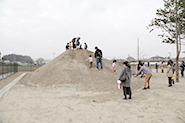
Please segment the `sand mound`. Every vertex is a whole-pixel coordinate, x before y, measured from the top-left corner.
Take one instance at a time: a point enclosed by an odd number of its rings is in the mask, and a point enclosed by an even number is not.
[[[123,68],[121,64],[118,64],[118,67],[117,74],[113,74],[112,71],[112,66],[111,68],[112,61],[106,60],[108,59],[103,59],[103,65],[104,69],[102,70],[96,70],[95,67],[96,60],[94,59],[93,68],[89,68],[89,63],[87,60],[88,56],[91,55],[94,57],[94,53],[89,51],[83,50],[68,50],[60,55],[56,58],[36,71],[32,73],[29,74],[22,79],[21,82],[28,85],[41,86],[57,86],[60,84],[76,84],[77,88],[77,89],[84,90],[108,91],[112,90],[116,90],[117,85],[116,82],[122,69]],[[137,83],[133,84],[133,88],[139,88],[141,87],[141,83]]]

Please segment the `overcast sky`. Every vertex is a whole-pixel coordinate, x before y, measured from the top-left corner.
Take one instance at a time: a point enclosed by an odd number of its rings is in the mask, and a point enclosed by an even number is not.
[[[87,42],[91,51],[94,51],[94,47],[97,46],[102,50],[105,58],[125,58],[129,55],[137,58],[137,40],[139,37],[140,45],[140,57],[147,58],[157,55],[167,57],[171,53],[171,57],[175,57],[176,52],[175,45],[165,44],[161,43],[161,39],[157,36],[159,29],[150,34],[146,27],[155,16],[156,9],[163,7],[163,0],[0,0],[0,50],[3,55],[13,53],[17,54],[28,55],[35,59],[41,57],[48,59],[52,59],[54,55],[57,56],[64,52],[66,43],[70,41],[75,37],[81,37],[81,43]],[[185,56],[185,53],[180,56]],[[182,50],[185,49],[183,45]]]

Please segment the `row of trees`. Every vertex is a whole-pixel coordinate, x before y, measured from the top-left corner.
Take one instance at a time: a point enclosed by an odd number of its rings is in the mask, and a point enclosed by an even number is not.
[[[33,64],[34,63],[33,59],[29,56],[18,55],[14,54],[11,54],[3,56],[4,61],[5,60],[9,60],[11,62],[18,61],[22,63],[26,63]]]
[[[157,36],[160,36],[162,38],[162,42],[165,43],[176,44],[176,81],[179,82],[179,58],[181,51],[181,45],[184,45],[185,43],[183,41],[185,37],[185,0],[163,0],[164,2],[164,8],[162,9],[157,9],[156,16],[157,14],[158,18],[154,18],[149,25],[150,32],[151,32],[155,29],[160,29],[163,31]]]
[[[11,62],[15,62],[15,61],[23,63],[35,64],[40,65],[44,65],[45,63],[45,59],[41,58],[39,58],[34,62],[32,58],[30,56],[26,56],[13,54],[8,54],[10,55],[6,55],[1,58],[4,60],[9,60]]]

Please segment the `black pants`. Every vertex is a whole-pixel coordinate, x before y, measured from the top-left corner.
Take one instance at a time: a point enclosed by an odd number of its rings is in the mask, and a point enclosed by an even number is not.
[[[171,78],[173,77],[168,77],[169,85],[172,86],[172,81]]]
[[[126,99],[127,97],[127,93],[129,96],[130,99],[131,97],[131,88],[129,87],[124,87],[123,85],[123,94],[125,97]]]
[[[184,77],[184,70],[181,70],[181,76]]]
[[[92,68],[92,66],[93,62],[90,62],[90,68]]]
[[[161,72],[164,73],[164,70],[162,68]]]

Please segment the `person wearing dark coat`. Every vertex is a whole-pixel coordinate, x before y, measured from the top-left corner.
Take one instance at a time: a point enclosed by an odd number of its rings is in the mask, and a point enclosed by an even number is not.
[[[181,70],[181,76],[184,77],[184,73],[185,65],[183,60],[180,66]]]
[[[95,51],[96,49],[95,54],[95,55],[97,66],[97,71],[99,68],[99,62],[101,66],[101,69],[103,69],[102,56],[103,58],[102,51],[97,47],[95,47]]]
[[[132,74],[131,67],[127,61],[126,61],[122,64],[124,64],[124,67],[120,75],[118,80],[120,80],[123,75],[126,69],[127,80],[126,81],[121,83],[121,84],[123,88],[123,93],[125,101],[127,98],[127,93],[129,95],[129,99],[133,98],[132,97],[131,88],[131,80]]]
[[[76,38],[74,38],[72,39],[73,49],[77,48],[76,47],[76,46],[75,42]]]

